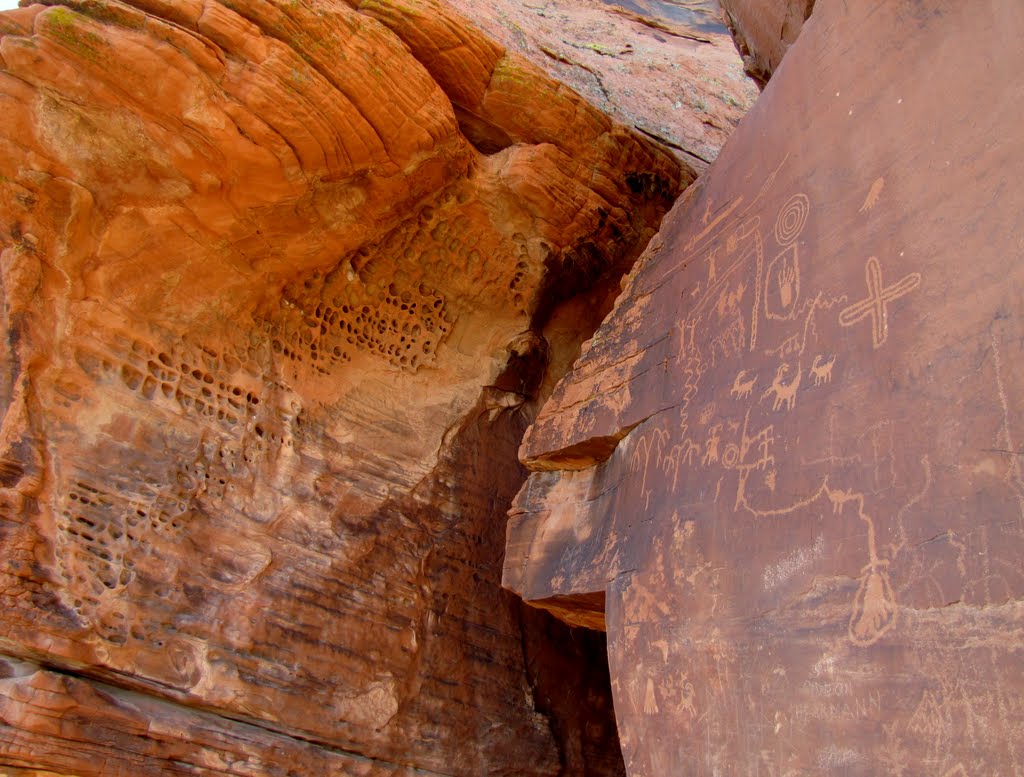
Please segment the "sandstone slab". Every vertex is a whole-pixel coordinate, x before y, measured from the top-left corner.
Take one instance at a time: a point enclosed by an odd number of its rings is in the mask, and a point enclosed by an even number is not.
[[[799,34],[805,22],[813,12],[815,0],[722,0],[725,20],[742,57],[745,71],[763,87],[780,64],[784,56]]]
[[[1012,3],[982,10],[954,2],[819,2],[799,38],[703,181],[684,195],[626,283],[617,305],[528,431],[520,455],[535,472],[517,498],[508,531],[504,584],[571,622],[607,628],[615,707],[630,775],[1024,774],[1022,682],[1024,623],[1024,399],[1021,233],[1021,52],[1024,12]]]

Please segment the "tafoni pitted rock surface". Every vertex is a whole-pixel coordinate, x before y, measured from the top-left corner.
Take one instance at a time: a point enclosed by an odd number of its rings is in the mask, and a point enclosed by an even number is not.
[[[0,15],[0,267],[6,343],[0,389],[0,620],[0,765],[66,774],[393,775],[622,774],[601,637],[570,631],[499,588],[505,512],[524,477],[515,453],[534,408],[608,310],[620,280],[693,173],[648,139],[622,126],[434,1],[70,0],[35,4]]]

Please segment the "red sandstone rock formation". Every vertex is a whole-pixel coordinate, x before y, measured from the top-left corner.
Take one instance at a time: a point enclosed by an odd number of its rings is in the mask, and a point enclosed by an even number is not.
[[[504,511],[523,479],[514,455],[537,395],[551,390],[547,369],[564,370],[611,303],[609,293],[692,173],[433,2],[246,0],[66,0],[0,14],[0,233],[4,332],[0,441],[0,653],[0,765],[70,774],[485,774],[622,773],[601,681],[603,645],[582,636],[548,659],[539,634],[560,627],[528,613],[498,587]],[[566,710],[567,686],[586,702]]]
[[[1024,448],[1024,341],[1021,215],[1024,210],[1024,104],[1018,99],[1024,14],[1019,7],[980,8],[951,0],[912,2],[821,0],[782,66],[702,182],[684,194],[626,283],[614,309],[539,415],[520,452],[534,472],[520,493],[510,521],[504,577],[506,585],[571,622],[607,628],[616,715],[630,777],[674,775],[1024,775]]]
[[[780,64],[786,52],[796,39],[815,6],[815,0],[720,0],[725,11],[725,19],[743,60],[745,71],[763,87]]]
[[[511,50],[522,54],[574,89],[603,111],[659,142],[700,172],[706,168],[759,93],[754,84],[745,77],[716,0],[627,0],[618,3],[595,0],[540,0],[530,3],[487,0],[450,0],[453,5]]]

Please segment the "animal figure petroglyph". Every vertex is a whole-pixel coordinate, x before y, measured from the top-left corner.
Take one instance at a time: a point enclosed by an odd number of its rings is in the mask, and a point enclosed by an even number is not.
[[[784,381],[790,370],[790,364],[784,361],[778,368],[771,385],[762,395],[762,399],[774,394],[773,411],[778,411],[784,404],[787,411],[791,410],[795,407],[796,393],[802,380],[802,369],[800,364],[798,363],[794,376],[788,384]]]
[[[756,381],[756,375],[748,378],[748,371],[743,370],[736,375],[730,394],[739,399],[746,398],[751,394]]]
[[[810,376],[814,378],[814,385],[818,386],[830,383],[832,369],[836,358],[834,354],[826,360],[820,355],[816,355],[810,369]]]
[[[873,209],[877,203],[880,197],[885,184],[884,178],[879,177],[873,182],[859,211],[861,213],[865,213]]]

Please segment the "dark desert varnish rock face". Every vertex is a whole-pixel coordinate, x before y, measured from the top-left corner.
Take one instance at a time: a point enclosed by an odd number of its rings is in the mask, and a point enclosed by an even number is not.
[[[761,97],[698,187],[685,194],[630,277],[615,308],[528,431],[520,456],[535,471],[517,498],[508,531],[504,584],[571,622],[606,626],[617,718],[629,775],[1024,775],[1024,379],[1023,262],[1024,103],[1020,83],[1024,10],[1014,4],[982,9],[957,2],[821,2]]]
[[[610,283],[633,261],[692,172],[431,2],[70,1],[0,14],[0,234],[4,331],[0,408],[0,765],[80,775],[148,774],[515,774],[622,773],[600,676],[600,640],[567,638],[561,676],[546,670],[545,647],[523,631],[520,603],[499,587],[505,510],[524,479],[515,454],[549,363],[563,371],[602,315]],[[573,712],[562,702],[577,692],[590,700]]]

